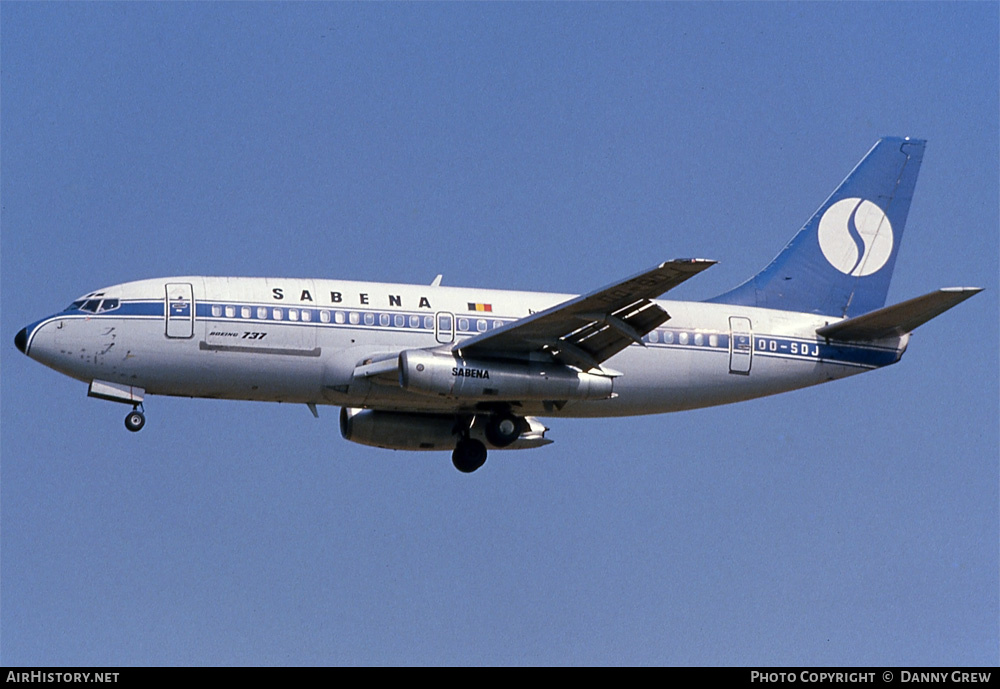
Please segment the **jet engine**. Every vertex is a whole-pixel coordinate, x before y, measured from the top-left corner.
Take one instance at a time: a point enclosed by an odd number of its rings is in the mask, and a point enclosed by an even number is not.
[[[470,425],[455,415],[400,412],[345,408],[341,409],[340,422],[342,436],[347,440],[366,445],[398,450],[453,450],[464,431],[468,430],[468,437],[482,442],[484,446],[497,449],[502,448],[488,441],[486,431],[490,415],[477,415]],[[551,440],[544,438],[546,427],[533,417],[524,417],[523,432],[512,443],[505,445],[502,449],[526,449],[551,444]]]
[[[430,395],[489,401],[518,400],[575,400],[606,399],[612,397],[613,378],[605,375],[582,372],[559,363],[525,362],[514,362],[472,359],[422,350],[406,350],[399,355],[399,386],[409,391]]]

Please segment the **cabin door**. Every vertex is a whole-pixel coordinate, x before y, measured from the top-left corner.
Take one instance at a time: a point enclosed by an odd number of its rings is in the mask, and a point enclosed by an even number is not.
[[[167,283],[166,288],[165,305],[166,331],[166,338],[189,338],[193,337],[195,308],[193,296],[193,289],[191,283]]]
[[[751,369],[753,349],[752,327],[750,319],[743,317],[730,317],[730,373],[745,375],[749,375]]]

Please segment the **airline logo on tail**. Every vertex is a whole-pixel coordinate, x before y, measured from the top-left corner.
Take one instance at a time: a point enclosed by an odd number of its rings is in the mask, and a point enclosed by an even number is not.
[[[841,273],[857,277],[862,277],[873,274],[882,268],[890,258],[894,242],[892,226],[883,210],[873,202],[859,198],[845,198],[831,205],[821,218],[818,230],[818,238],[821,249],[828,262]]]

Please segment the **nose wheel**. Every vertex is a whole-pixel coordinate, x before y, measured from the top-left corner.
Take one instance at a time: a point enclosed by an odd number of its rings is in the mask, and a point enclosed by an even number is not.
[[[143,412],[137,409],[135,409],[125,417],[125,425],[128,430],[132,432],[137,432],[142,429],[145,423],[145,418]]]

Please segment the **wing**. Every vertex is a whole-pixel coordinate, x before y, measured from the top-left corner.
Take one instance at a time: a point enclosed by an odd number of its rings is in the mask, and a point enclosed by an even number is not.
[[[651,300],[713,265],[715,261],[700,259],[677,259],[659,265],[652,269],[585,295],[575,298],[496,329],[459,342],[451,348],[465,356],[488,355],[506,357],[523,357],[537,352],[548,353],[556,360],[586,371],[596,367],[632,343],[642,343],[643,336],[669,319],[669,314]]]

